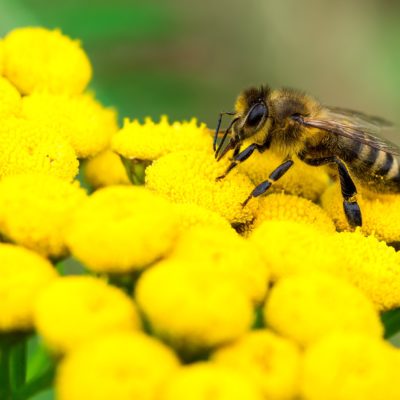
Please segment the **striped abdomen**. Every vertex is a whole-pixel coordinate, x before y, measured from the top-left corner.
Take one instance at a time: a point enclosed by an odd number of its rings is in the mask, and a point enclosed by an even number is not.
[[[352,173],[364,186],[367,185],[369,189],[385,193],[393,193],[400,192],[400,157],[371,146],[352,140],[343,138],[343,142],[348,142],[341,148],[342,158],[347,164]]]

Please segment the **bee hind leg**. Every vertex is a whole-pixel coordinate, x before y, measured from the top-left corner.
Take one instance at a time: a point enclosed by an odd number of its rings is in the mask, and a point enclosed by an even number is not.
[[[247,198],[242,204],[243,208],[247,204],[250,199],[254,197],[257,197],[265,193],[272,185],[276,181],[282,177],[290,168],[294,164],[293,160],[287,160],[276,168],[269,176],[269,178],[265,181],[256,186]]]
[[[344,162],[336,156],[313,159],[308,159],[299,155],[300,158],[306,163],[313,166],[317,166],[334,163],[337,165],[343,199],[343,208],[349,225],[353,227],[362,226],[362,216],[360,208],[356,200],[357,191],[354,183]]]

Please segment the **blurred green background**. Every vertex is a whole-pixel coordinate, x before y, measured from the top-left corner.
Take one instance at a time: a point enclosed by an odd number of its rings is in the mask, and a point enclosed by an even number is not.
[[[326,104],[343,106],[378,115],[400,123],[400,20],[400,2],[385,0],[285,0],[249,0],[245,1],[205,0],[200,2],[179,0],[152,1],[136,0],[0,0],[0,35],[17,26],[38,25],[60,28],[71,37],[81,39],[93,63],[95,73],[92,87],[103,102],[117,106],[121,116],[138,117],[168,114],[173,120],[196,116],[213,127],[219,111],[231,109],[237,93],[248,85],[267,83],[274,87],[287,86],[306,90]]]

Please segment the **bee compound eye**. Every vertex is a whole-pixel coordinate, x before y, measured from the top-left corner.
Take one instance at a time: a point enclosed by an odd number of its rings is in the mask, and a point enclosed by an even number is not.
[[[254,105],[249,112],[246,120],[246,124],[251,127],[257,127],[262,120],[262,119],[268,117],[268,111],[266,105],[263,103],[259,103],[255,105]]]

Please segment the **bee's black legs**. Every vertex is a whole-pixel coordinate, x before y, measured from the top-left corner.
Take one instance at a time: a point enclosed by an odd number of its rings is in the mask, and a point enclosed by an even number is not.
[[[341,187],[341,190],[343,198],[343,205],[345,214],[349,224],[353,227],[362,225],[362,217],[360,208],[355,198],[357,192],[356,187],[352,179],[344,162],[337,157],[333,156],[332,157],[328,157],[316,159],[309,159],[301,157],[302,160],[309,165],[318,166],[326,164],[334,163],[337,165]]]
[[[275,169],[269,176],[268,180],[265,181],[256,186],[248,197],[242,204],[243,208],[247,204],[250,199],[254,197],[257,197],[263,194],[270,188],[273,183],[281,178],[290,168],[294,162],[291,160],[287,160]]]
[[[226,170],[224,174],[218,177],[217,176],[217,180],[221,180],[221,179],[225,178],[228,173],[239,164],[249,158],[252,153],[253,153],[255,149],[259,149],[261,151],[263,150],[263,146],[261,146],[255,143],[253,143],[247,147],[242,151],[239,153],[240,149],[240,146],[236,147],[234,151],[234,156],[233,160]]]

